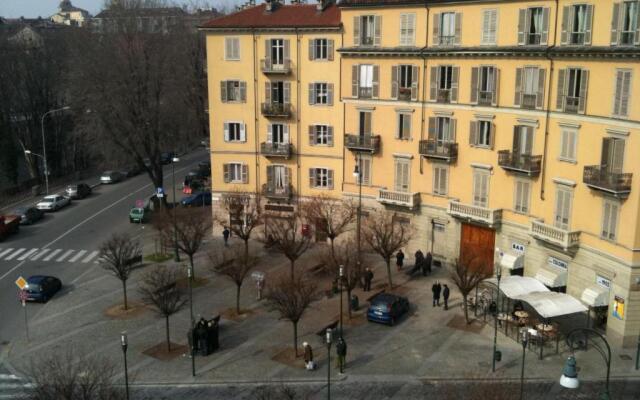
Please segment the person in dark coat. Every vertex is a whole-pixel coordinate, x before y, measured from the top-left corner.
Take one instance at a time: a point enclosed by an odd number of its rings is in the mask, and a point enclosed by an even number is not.
[[[448,300],[450,295],[450,291],[449,287],[445,284],[444,283],[443,293],[444,305],[444,309],[447,310],[448,310]]]
[[[225,225],[223,232],[224,245],[227,246],[228,246],[228,240],[230,236],[230,231]]]
[[[432,254],[429,252],[428,252],[424,261],[422,268],[423,276],[430,275],[431,271],[432,261]]]
[[[433,283],[431,290],[432,290],[433,306],[434,308],[436,305],[436,301],[437,285],[437,281]]]
[[[337,361],[337,366],[341,374],[342,372],[343,374],[346,362],[347,345],[343,338],[339,337],[336,345]]]
[[[397,270],[399,271],[402,269],[403,265],[403,261],[405,257],[404,252],[403,254],[402,250],[399,250],[396,255],[396,260]]]
[[[373,279],[374,275],[370,268],[367,268],[364,274],[364,279],[365,283],[364,287],[364,291],[370,291],[371,289],[371,283]]]
[[[304,357],[305,367],[309,370],[313,370],[314,368],[313,351],[310,345],[306,342],[303,343],[304,353]]]
[[[440,296],[442,291],[442,287],[438,280],[436,283],[436,304],[439,308],[440,304]]]

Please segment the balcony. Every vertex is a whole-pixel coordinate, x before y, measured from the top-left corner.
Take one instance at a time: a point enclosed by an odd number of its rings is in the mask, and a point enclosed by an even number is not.
[[[562,248],[565,250],[579,246],[580,231],[567,231],[544,223],[540,221],[533,220],[532,219],[529,234],[535,238],[540,240]]]
[[[585,33],[583,32],[571,32],[570,35],[570,44],[575,45],[584,45],[585,37]]]
[[[292,109],[291,104],[287,103],[262,103],[261,109],[263,116],[271,118],[290,118],[292,114]]]
[[[443,36],[439,36],[439,38],[438,45],[443,46],[451,46],[455,44],[455,36],[453,35],[441,35]]]
[[[358,98],[361,99],[371,99],[373,96],[373,88],[371,87],[359,87],[358,90]]]
[[[604,192],[620,198],[627,198],[631,189],[632,173],[616,173],[607,171],[605,167],[598,165],[593,166],[584,166],[583,182],[592,189],[602,191]]]
[[[528,109],[535,109],[536,107],[537,94],[522,94],[521,108]]]
[[[380,136],[368,134],[363,135],[349,134],[345,134],[345,147],[352,151],[356,151],[369,152],[372,154],[378,153],[380,146]]]
[[[407,88],[401,87],[398,91],[398,100],[405,101],[411,101],[412,99],[411,92],[411,88]]]
[[[289,143],[278,143],[263,142],[261,145],[261,151],[260,151],[263,156],[270,157],[283,157],[287,159],[291,158],[292,150],[292,145]]]
[[[502,150],[498,152],[498,165],[505,170],[530,176],[537,176],[540,174],[542,157],[541,155],[516,154],[509,150]]]
[[[286,75],[291,72],[291,60],[287,59],[280,63],[274,63],[272,59],[261,59],[261,71],[266,74],[279,74]]]
[[[420,193],[400,192],[380,189],[377,198],[378,202],[385,204],[406,207],[412,209],[416,208],[420,203]]]
[[[478,96],[478,104],[481,105],[492,105],[494,93],[491,91],[479,91]]]
[[[529,33],[527,34],[526,35],[526,44],[529,45],[540,45],[541,41],[541,33]]]
[[[440,103],[450,103],[450,89],[438,89],[437,96],[437,102]]]
[[[433,139],[429,139],[427,140],[421,140],[419,144],[419,154],[427,158],[443,160],[447,162],[454,162],[457,160],[458,152],[458,144],[453,142],[444,142]]]
[[[448,207],[448,213],[454,217],[483,224],[492,227],[501,223],[502,213],[502,209],[492,209],[468,204],[464,204],[456,201],[450,201]]]
[[[267,183],[262,185],[262,194],[266,197],[270,199],[279,200],[289,200],[292,196],[293,190],[291,185],[279,186],[272,183]]]
[[[579,111],[580,99],[579,97],[565,96],[564,101],[564,111],[568,113],[576,113]]]

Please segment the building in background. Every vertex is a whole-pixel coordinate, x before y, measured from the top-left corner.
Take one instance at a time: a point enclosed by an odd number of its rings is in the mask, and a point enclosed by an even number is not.
[[[87,25],[91,17],[88,11],[77,7],[73,6],[70,0],[62,0],[59,5],[58,12],[50,17],[51,21],[55,23],[73,26],[83,27]]]
[[[363,177],[363,200],[368,210],[392,209],[414,226],[417,233],[409,248],[430,251],[445,264],[473,258],[490,269],[500,263],[503,271],[535,278],[553,291],[566,293],[589,307],[593,325],[602,327],[614,343],[635,346],[640,325],[640,191],[636,182],[640,173],[640,107],[633,93],[640,93],[640,5],[638,1],[525,1],[395,0],[391,1],[343,0],[338,4],[284,5],[274,1],[242,10],[204,25],[208,57],[213,190],[218,194],[231,191],[262,192],[268,203],[296,206],[296,199],[325,192],[351,199],[358,196],[358,185],[352,173],[357,162]],[[613,312],[623,304],[624,313]]]

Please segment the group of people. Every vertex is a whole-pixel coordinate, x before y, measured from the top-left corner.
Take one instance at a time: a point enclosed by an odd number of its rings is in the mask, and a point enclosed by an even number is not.
[[[441,293],[444,301],[444,309],[448,311],[448,301],[450,294],[450,290],[447,284],[441,285],[439,281],[435,281],[432,286],[433,300],[433,307],[440,306],[440,298]]]
[[[340,373],[344,373],[344,369],[346,365],[347,343],[341,335],[336,342],[336,368],[338,368]],[[314,360],[313,351],[311,345],[307,342],[303,342],[305,368],[311,371],[316,369],[317,365]]]
[[[415,263],[413,268],[406,273],[409,275],[411,275],[421,270],[423,275],[426,276],[430,274],[432,265],[433,258],[430,252],[427,253],[426,258],[422,250],[417,250],[415,254]],[[396,253],[396,265],[398,271],[402,270],[405,256],[401,249]]]

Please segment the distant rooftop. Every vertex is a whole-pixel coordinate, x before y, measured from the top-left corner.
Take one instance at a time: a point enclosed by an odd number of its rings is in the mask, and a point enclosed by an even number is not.
[[[189,15],[181,8],[177,7],[159,7],[157,8],[134,8],[130,9],[118,8],[107,9],[102,11],[95,16],[95,18],[101,18],[105,19],[120,18],[129,16],[144,17],[155,17],[176,16],[181,17]]]

